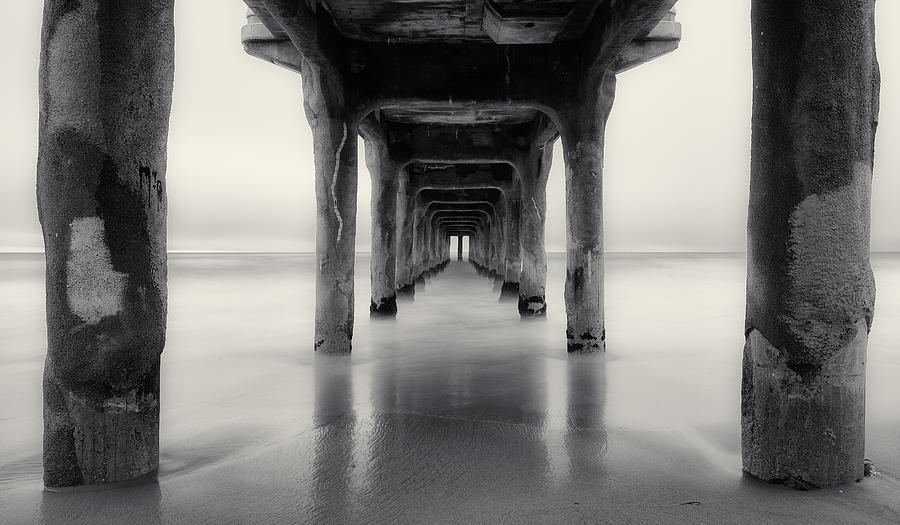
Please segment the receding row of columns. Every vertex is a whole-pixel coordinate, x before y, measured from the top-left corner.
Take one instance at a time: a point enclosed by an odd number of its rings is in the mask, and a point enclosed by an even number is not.
[[[48,348],[44,380],[44,465],[46,486],[112,483],[152,473],[158,466],[159,374],[166,322],[166,138],[174,69],[173,0],[119,2],[46,0],[41,56],[38,202],[46,249]],[[865,344],[873,316],[874,287],[869,260],[869,205],[880,78],[874,50],[874,0],[847,0],[842,2],[753,0],[754,106],[742,421],[744,470],[763,479],[816,487],[836,485],[862,477],[864,445]],[[615,42],[597,41],[595,48],[611,51],[586,66],[545,73],[566,76],[566,92],[552,100],[529,99],[516,103],[536,110],[534,130],[512,148],[498,146],[488,158],[471,150],[444,155],[439,151],[419,151],[391,138],[380,110],[406,101],[358,95],[360,87],[346,79],[364,69],[350,69],[326,42],[338,39],[322,12],[311,17],[302,1],[260,0],[270,16],[281,25],[302,58],[304,105],[314,138],[317,223],[315,350],[325,353],[349,353],[353,334],[358,133],[366,138],[366,160],[373,178],[372,311],[394,314],[397,293],[407,293],[423,272],[449,258],[448,233],[469,235],[471,259],[517,286],[522,316],[543,316],[546,269],[543,241],[546,183],[555,133],[561,138],[566,170],[567,275],[565,289],[568,351],[595,351],[604,349],[602,198],[603,141],[615,89]],[[509,164],[512,175],[503,188],[481,185],[437,189],[415,184],[408,175],[415,163]],[[527,62],[515,51],[506,54],[506,77],[528,73],[550,58],[537,54]],[[506,81],[505,104],[525,91],[524,84]],[[403,51],[413,58],[418,49],[373,47],[372,55]],[[412,97],[421,108],[434,99]],[[385,65],[395,74],[400,60]],[[512,135],[500,132],[496,146]]]

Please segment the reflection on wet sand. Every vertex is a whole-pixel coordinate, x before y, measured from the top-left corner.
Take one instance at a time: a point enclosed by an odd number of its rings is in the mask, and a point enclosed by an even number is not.
[[[541,352],[528,330],[501,346],[484,338],[478,325],[456,335],[457,345],[398,349],[394,344],[402,323],[380,323],[373,332],[373,355],[351,364],[354,358],[319,356],[314,360],[316,436],[310,519],[344,522],[372,520],[386,522],[425,519],[424,508],[443,516],[469,506],[500,490],[521,499],[551,489],[565,491],[567,485],[602,475],[607,438],[603,420],[605,355],[551,356]],[[472,286],[489,283],[466,283],[468,268],[450,268],[450,279]],[[436,277],[433,287],[443,284]]]
[[[354,475],[352,461],[353,434],[358,422],[353,406],[352,371],[348,357],[317,356],[315,360],[315,408],[313,420],[315,432],[311,507],[310,512],[312,520],[320,524],[327,521],[347,523],[351,510],[350,480]]]
[[[77,523],[71,510],[83,507],[83,500],[87,499],[91,500],[93,509],[91,520],[95,523],[126,523],[130,524],[157,523],[165,521],[161,506],[162,494],[160,487],[152,477],[129,486],[111,489],[90,487],[66,491],[42,491],[38,512],[39,517],[37,521],[43,525],[54,525],[62,523]]]
[[[158,483],[109,491],[42,493],[40,457],[43,311],[40,299],[42,272],[33,270],[33,281],[7,281],[0,270],[0,299],[11,286],[27,289],[35,304],[0,307],[0,321],[12,325],[0,356],[3,440],[0,444],[0,523],[245,523],[578,522],[709,523],[793,521],[899,523],[896,445],[900,430],[896,411],[899,331],[879,324],[870,341],[867,451],[882,474],[836,490],[803,493],[742,478],[740,466],[739,397],[745,266],[741,256],[620,255],[607,257],[608,354],[584,356],[565,354],[563,299],[565,255],[548,257],[547,320],[522,323],[515,306],[499,302],[492,283],[467,263],[454,261],[416,290],[415,301],[402,303],[396,321],[373,321],[358,315],[352,357],[315,356],[305,343],[313,336],[305,299],[313,295],[314,257],[287,255],[189,255],[170,259],[170,319],[163,371],[161,462]],[[899,315],[900,257],[876,259],[883,319]],[[367,258],[358,257],[356,289],[368,286]],[[368,312],[369,296],[357,294],[357,312]],[[42,259],[12,262],[40,269]]]
[[[607,451],[607,432],[604,424],[605,382],[605,356],[588,355],[583,357],[575,355],[567,359],[567,377],[566,434],[565,443],[568,454],[570,481],[575,484],[588,479],[603,479],[606,475],[604,459]]]

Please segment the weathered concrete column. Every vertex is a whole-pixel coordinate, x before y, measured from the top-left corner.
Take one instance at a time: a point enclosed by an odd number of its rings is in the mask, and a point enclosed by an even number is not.
[[[400,177],[398,188],[396,210],[397,208],[396,235],[397,242],[396,251],[396,267],[395,278],[398,295],[407,296],[414,295],[415,289],[414,281],[413,262],[414,219],[415,201],[410,194],[407,170],[404,166],[400,171]]]
[[[372,229],[370,270],[371,274],[371,291],[370,314],[374,316],[395,316],[397,312],[396,293],[396,258],[397,206],[399,165],[391,158],[386,143],[376,129],[366,135],[366,163],[371,176],[372,191],[371,198]]]
[[[417,284],[424,285],[424,281],[422,278],[425,268],[425,261],[426,257],[425,248],[425,240],[426,236],[425,227],[425,210],[424,206],[417,204],[414,211],[413,230],[413,249],[412,258],[413,278]]]
[[[516,302],[519,296],[519,281],[522,268],[521,261],[520,220],[521,211],[520,188],[516,187],[510,194],[506,195],[506,215],[505,219],[506,241],[506,249],[504,271],[504,280],[501,291],[501,300],[509,300]]]
[[[439,252],[440,248],[439,241],[440,236],[438,230],[432,222],[431,222],[426,225],[427,231],[427,248],[428,260],[426,264],[426,271],[429,271],[436,267],[439,262]]]
[[[503,217],[499,215],[499,210],[495,209],[495,213],[492,215],[491,226],[491,237],[489,242],[490,254],[490,269],[494,277],[502,276],[505,271],[505,254],[503,224]]]
[[[744,470],[764,480],[785,482],[800,488],[835,486],[864,476],[864,431],[866,342],[873,315],[875,287],[869,261],[869,208],[880,79],[875,53],[873,0],[847,0],[842,2],[754,0],[752,16],[754,87],[752,170],[749,222],[746,342],[744,351],[742,401],[742,445]]]
[[[449,236],[446,231],[442,231],[440,237],[440,255],[439,266],[442,267],[448,262],[449,258],[449,247],[450,243]]]
[[[326,353],[350,352],[354,319],[354,273],[357,194],[357,145],[358,123],[347,111],[344,105],[344,87],[338,76],[308,60],[302,67],[304,102],[307,118],[313,132],[316,173],[317,225],[316,245],[317,249],[315,343],[314,350]]]
[[[520,175],[522,194],[522,208],[520,216],[521,253],[522,265],[519,286],[519,313],[523,318],[544,317],[546,312],[545,289],[547,265],[545,247],[546,186],[552,161],[552,141],[535,148],[529,155],[523,157],[516,167]]]
[[[463,254],[463,238],[461,235],[457,236],[457,260],[462,261],[463,259],[462,252]]]
[[[444,231],[440,229],[436,229],[436,233],[435,237],[436,245],[435,250],[436,258],[435,262],[436,266],[440,266],[444,263],[446,255],[446,249],[448,242],[448,238]]]
[[[160,356],[164,346],[166,319],[166,144],[174,71],[173,0],[149,0],[121,2],[46,0],[44,7],[40,76],[40,139],[37,178],[38,205],[45,243],[48,344],[44,373],[44,484],[49,487],[120,482],[154,472],[158,468]]]
[[[605,126],[614,100],[616,80],[613,72],[607,72],[597,86],[586,89],[581,101],[561,114],[560,130],[566,167],[567,272],[565,294],[567,317],[567,348],[569,352],[605,351],[605,333],[603,307],[603,261],[602,180]]]
[[[477,250],[478,258],[477,262],[482,268],[486,270],[488,265],[487,257],[486,252],[486,245],[488,237],[487,225],[483,226],[477,238]]]

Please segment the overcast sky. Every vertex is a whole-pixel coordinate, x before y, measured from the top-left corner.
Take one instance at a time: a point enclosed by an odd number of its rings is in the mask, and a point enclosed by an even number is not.
[[[751,92],[749,0],[680,0],[677,5],[684,36],[677,52],[620,75],[616,102],[608,125],[604,182],[606,251],[744,251],[749,170]],[[312,137],[302,110],[300,76],[243,54],[239,36],[246,9],[240,0],[180,0],[176,1],[177,71],[169,140],[168,188],[169,208],[169,248],[174,251],[209,250],[236,251],[313,251],[315,230]],[[42,245],[34,192],[37,139],[37,73],[42,1],[4,2],[5,25],[0,37],[4,78],[0,85],[0,175],[0,251],[40,250]],[[873,251],[900,251],[900,175],[900,35],[892,28],[900,18],[900,1],[880,0],[877,10],[879,53],[883,76],[881,114],[873,189]],[[547,250],[565,250],[563,163],[558,144],[548,190]],[[367,252],[370,244],[370,185],[360,145],[359,219],[356,249]]]

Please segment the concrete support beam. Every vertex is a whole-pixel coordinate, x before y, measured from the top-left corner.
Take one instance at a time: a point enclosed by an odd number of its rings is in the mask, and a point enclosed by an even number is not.
[[[398,295],[408,296],[414,294],[414,253],[413,248],[415,212],[415,193],[410,191],[408,169],[401,168],[397,195],[396,248],[396,265],[395,278]]]
[[[612,69],[618,74],[660,57],[673,51],[678,48],[682,35],[681,24],[675,20],[675,13],[672,9],[654,28],[645,34],[640,34],[625,46],[618,55]]]
[[[584,35],[580,38],[565,38],[539,44],[537,27],[527,28],[533,39],[532,45],[503,45],[477,40],[412,42],[401,39],[391,42],[379,42],[345,37],[338,32],[326,9],[311,9],[306,2],[294,0],[245,0],[267,32],[256,30],[245,36],[261,45],[288,38],[305,58],[321,66],[341,65],[349,84],[360,87],[353,104],[358,114],[366,114],[373,110],[400,108],[433,111],[442,105],[448,114],[488,108],[528,108],[547,111],[578,94],[583,75],[588,78],[587,85],[595,84],[620,56],[628,54],[627,67],[635,65],[635,56],[645,62],[665,51],[656,46],[642,46],[648,42],[677,42],[681,27],[666,17],[676,0],[634,0],[602,3],[599,8],[592,1],[574,10],[566,22],[566,36]],[[270,50],[251,49],[251,54],[293,68],[290,58],[270,43]],[[353,68],[341,62],[340,57],[353,57]],[[638,53],[628,47],[633,41],[639,44]],[[267,40],[269,33],[276,40]]]
[[[749,219],[746,342],[744,350],[742,401],[742,445],[744,470],[760,479],[784,482],[800,488],[830,487],[862,478],[864,471],[865,366],[867,334],[873,318],[875,288],[869,261],[869,211],[875,131],[878,115],[880,77],[875,52],[874,0],[849,0],[841,2],[754,0],[752,16],[754,92],[751,188]]]
[[[505,225],[506,237],[504,275],[504,280],[501,290],[501,300],[517,301],[519,296],[519,281],[522,268],[521,258],[520,222],[521,208],[520,189],[518,183],[515,188],[506,194]]]
[[[605,332],[603,306],[603,273],[602,177],[605,128],[615,95],[616,77],[610,71],[594,90],[587,90],[580,100],[561,113],[560,131],[566,167],[567,272],[565,294],[567,317],[567,348],[569,352],[589,352],[605,350]]]
[[[316,314],[314,344],[315,350],[325,353],[345,353],[351,351],[354,317],[354,273],[357,194],[357,148],[358,122],[347,112],[342,95],[344,88],[340,78],[333,75],[328,68],[322,68],[311,62],[304,62],[302,70],[305,111],[313,133],[316,174],[315,179],[317,203],[317,228],[316,241],[317,253]]]
[[[498,46],[492,43],[464,42],[449,44],[392,44],[347,42],[350,52],[365,66],[352,71],[348,80],[361,87],[359,111],[364,112],[380,109],[424,110],[449,114],[481,110],[503,110],[512,107],[550,112],[557,102],[567,100],[580,89],[577,72],[581,71],[580,50],[575,41],[537,46]],[[548,73],[555,71],[573,72],[565,75]]]
[[[372,192],[371,202],[372,229],[370,270],[371,274],[371,291],[370,314],[374,316],[395,316],[397,312],[396,295],[396,230],[398,186],[400,167],[391,157],[379,123],[373,119],[366,119],[363,134],[365,138],[366,161],[371,177]]]
[[[283,33],[273,34],[255,12],[250,10],[247,16],[247,24],[242,27],[241,34],[242,44],[246,53],[250,55],[298,73],[302,70],[303,57],[294,45]]]
[[[290,0],[244,0],[248,7],[256,13],[260,22],[276,37],[288,37],[305,61],[332,76],[343,70],[343,62],[340,57],[341,37],[337,32],[331,19],[323,9],[312,9],[306,1]]]
[[[158,468],[160,357],[164,346],[166,319],[166,142],[174,72],[173,0],[148,0],[121,2],[46,0],[44,7],[40,73],[40,141],[37,175],[37,197],[46,253],[48,347],[44,375],[44,483],[48,488],[121,482],[153,473]]]
[[[546,187],[552,161],[552,142],[537,144],[529,154],[521,156],[516,168],[520,174],[522,193],[521,199],[522,207],[520,218],[522,268],[519,283],[519,296],[518,309],[523,318],[545,317],[546,313],[545,287],[547,266],[545,247]]]
[[[493,211],[482,211],[483,216],[476,223],[469,219],[446,219],[446,224],[457,226],[471,226],[477,229],[480,245],[480,253],[483,258],[481,264],[494,275],[499,275],[503,268],[504,260],[502,225],[502,217],[498,217]],[[455,209],[451,212],[444,212],[452,215],[470,213],[477,210]]]
[[[447,224],[472,227],[477,229],[485,239],[490,239],[494,242],[502,242],[497,231],[501,219],[496,216],[494,207],[491,203],[483,202],[473,202],[469,203],[463,202],[431,202],[423,214],[422,222],[428,224],[436,224],[440,226]],[[419,270],[421,274],[426,268]]]
[[[505,197],[501,190],[494,188],[477,188],[460,190],[424,190],[419,192],[417,196],[415,231],[417,246],[424,246],[425,235],[433,213],[440,210],[447,209],[463,210],[469,208],[483,209],[490,217],[492,241],[489,245],[491,260],[490,268],[500,276],[504,270],[505,266],[503,244],[505,239],[503,210],[505,210]],[[421,251],[415,250],[420,259],[416,263],[416,271],[420,273],[427,269],[423,265]]]
[[[605,2],[602,12],[598,12],[585,33],[583,55],[586,61],[583,67],[585,86],[597,86],[607,74],[610,68],[623,53],[634,40],[647,40],[660,22],[664,20],[672,9],[677,0],[632,0],[625,2]],[[663,26],[665,34],[667,26]],[[680,40],[680,25],[678,36]]]
[[[383,116],[390,156],[404,169],[408,163],[513,163],[535,143],[545,145],[552,137],[536,140],[536,135],[556,135],[555,121],[567,127],[565,143],[569,168],[569,267],[568,296],[570,350],[602,349],[602,251],[598,205],[602,156],[602,130],[593,129],[609,114],[596,91],[608,72],[629,67],[675,48],[681,31],[669,10],[676,0],[580,1],[571,6],[514,5],[515,19],[524,13],[551,13],[559,37],[547,38],[535,20],[515,29],[517,39],[531,45],[501,46],[484,39],[434,37],[434,32],[395,27],[396,35],[366,33],[375,27],[365,21],[367,9],[324,10],[319,3],[294,0],[245,0],[254,12],[242,37],[249,53],[296,70],[324,85],[308,114],[334,122],[330,131],[317,133],[323,160],[328,153],[343,154],[334,144],[340,121],[345,131],[353,131],[355,119],[376,111]],[[504,280],[504,291],[526,277],[530,291],[517,293],[531,316],[544,312],[544,261],[542,235],[523,242],[521,228],[544,229],[542,216],[537,222],[514,218],[525,215],[524,187],[520,181],[493,213],[487,228],[470,238],[470,258]],[[446,231],[424,219],[415,188],[403,175],[398,186],[395,288],[407,291],[415,278],[446,258]],[[318,282],[330,306],[318,309],[324,327],[316,345],[327,344],[332,352],[349,345],[353,311],[347,312],[352,285],[352,247],[320,247],[320,265],[330,265]],[[331,197],[336,217],[354,213],[343,207],[356,197],[354,185],[320,192],[320,213],[327,213],[324,204]],[[527,190],[533,205],[543,201],[543,186]],[[320,229],[334,233],[335,221],[323,216]],[[297,56],[283,46],[288,38],[302,58],[298,69]],[[389,9],[396,13],[409,8],[401,3]],[[346,343],[339,342],[342,325]],[[384,290],[372,296],[378,303]],[[318,182],[328,172],[319,170]]]
[[[508,161],[528,146],[528,138],[532,131],[532,127],[529,123],[515,124],[476,124],[458,125],[408,124],[391,122],[386,125],[390,139],[392,151],[398,158],[410,163],[479,164],[488,164]]]
[[[457,260],[461,261],[463,258],[463,236],[457,236]]]

